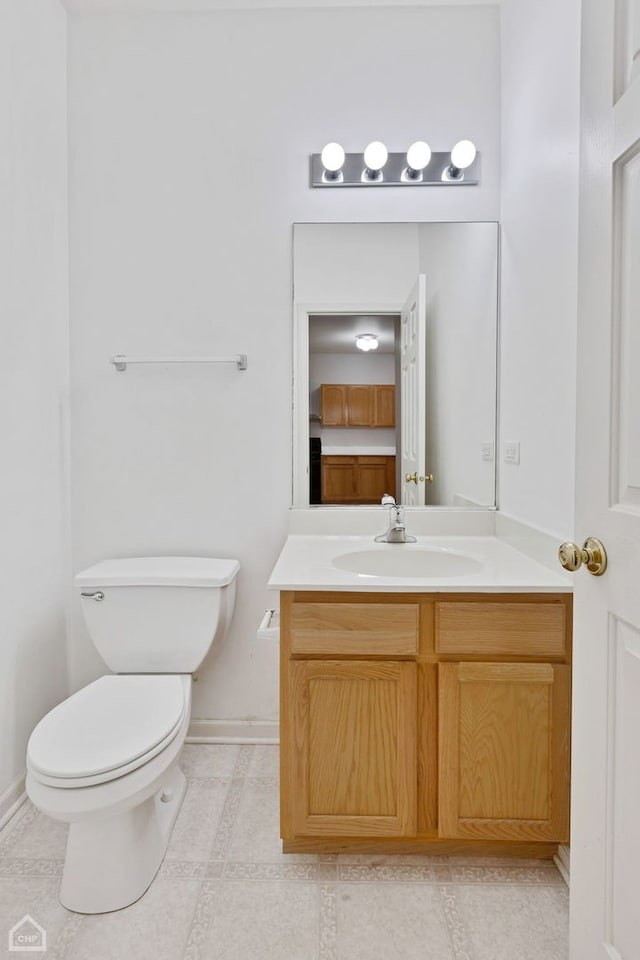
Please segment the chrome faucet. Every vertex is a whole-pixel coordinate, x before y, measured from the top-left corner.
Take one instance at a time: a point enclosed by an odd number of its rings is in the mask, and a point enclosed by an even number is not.
[[[389,527],[386,533],[379,535],[375,537],[375,542],[399,543],[416,542],[416,537],[411,536],[406,534],[404,519],[404,507],[396,503],[395,498],[388,494],[384,494],[381,500],[381,506],[390,506],[390,514]]]

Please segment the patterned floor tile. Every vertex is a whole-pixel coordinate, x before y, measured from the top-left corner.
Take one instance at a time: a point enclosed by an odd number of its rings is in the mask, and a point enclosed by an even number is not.
[[[13,960],[22,954],[9,950],[9,933],[27,914],[45,931],[47,951],[46,956],[50,956],[49,950],[60,936],[70,915],[60,904],[58,900],[59,879],[48,877],[1,877],[0,882],[0,957]]]
[[[472,857],[359,854],[283,855],[279,833],[278,748],[270,745],[186,745],[182,760],[189,784],[164,863],[147,893],[132,907],[103,916],[83,916],[66,911],[57,901],[67,827],[49,819],[26,802],[0,833],[0,956],[12,960],[16,953],[6,954],[9,929],[28,913],[47,930],[49,960],[118,960],[130,956],[140,960],[433,960],[568,960],[568,891],[552,861]]]
[[[180,765],[187,778],[205,779],[231,777],[239,755],[240,747],[236,745],[224,744],[185,744],[180,759]]]
[[[177,883],[158,877],[143,897],[130,907],[114,913],[84,917],[67,952],[66,960],[122,960],[129,957],[138,960],[182,960],[201,886],[198,880],[183,880]]]
[[[453,888],[458,912],[465,922],[471,943],[473,960],[565,960],[568,956],[568,909],[564,884],[547,886],[508,884],[482,884],[464,885],[458,884]]]
[[[279,751],[277,747],[255,745],[254,752],[246,775],[251,778],[277,778],[279,775]]]
[[[387,884],[370,883],[338,885],[336,892],[337,938],[337,959],[342,960],[420,960],[456,960],[451,944],[443,907],[438,888],[432,885],[396,883]]]
[[[210,898],[206,907],[197,916],[198,932],[187,946],[186,960],[317,960],[319,953],[319,902],[318,889],[314,884],[264,881],[258,885],[251,881],[231,881],[219,883],[216,889],[204,889],[204,896]]]
[[[230,786],[229,782],[204,781],[188,781],[186,793],[173,830],[166,856],[167,860],[198,861],[207,861],[220,824]]]
[[[238,862],[316,862],[316,855],[286,855],[282,853],[279,820],[279,794],[277,785],[271,781],[249,780],[246,784],[240,803],[228,853],[229,859]]]

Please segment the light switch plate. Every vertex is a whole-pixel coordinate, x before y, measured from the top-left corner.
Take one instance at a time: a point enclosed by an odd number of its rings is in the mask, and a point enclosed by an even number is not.
[[[481,443],[481,457],[483,461],[494,461],[494,445],[493,441],[487,441]]]
[[[520,441],[506,441],[504,445],[504,459],[505,463],[520,464]]]

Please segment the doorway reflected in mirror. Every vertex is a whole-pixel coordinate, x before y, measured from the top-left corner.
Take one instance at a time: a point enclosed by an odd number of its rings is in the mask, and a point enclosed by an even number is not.
[[[316,315],[309,316],[309,417],[310,449],[321,460],[310,460],[310,503],[337,504],[375,504],[386,493],[396,496],[396,374],[395,363],[398,316],[348,314],[342,315]],[[359,348],[357,338],[368,337],[366,350]],[[320,495],[317,499],[319,477]]]

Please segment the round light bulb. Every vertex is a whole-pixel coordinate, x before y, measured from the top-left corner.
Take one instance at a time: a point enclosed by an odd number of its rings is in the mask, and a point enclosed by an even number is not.
[[[472,164],[476,156],[476,148],[473,142],[469,140],[460,140],[453,148],[451,152],[451,162],[452,166],[460,170],[465,169]]]
[[[378,340],[376,336],[371,334],[360,334],[356,336],[356,346],[361,350],[367,352],[378,348]]]
[[[407,152],[407,164],[412,170],[419,171],[423,169],[429,164],[431,157],[431,150],[428,144],[423,141],[417,141],[410,146]]]
[[[381,142],[375,141],[368,144],[364,152],[364,161],[367,168],[373,171],[380,171],[384,166],[387,161],[388,153],[386,146]]]
[[[345,159],[345,152],[342,146],[334,141],[324,146],[321,153],[321,161],[325,169],[333,173],[339,171],[343,166]]]

